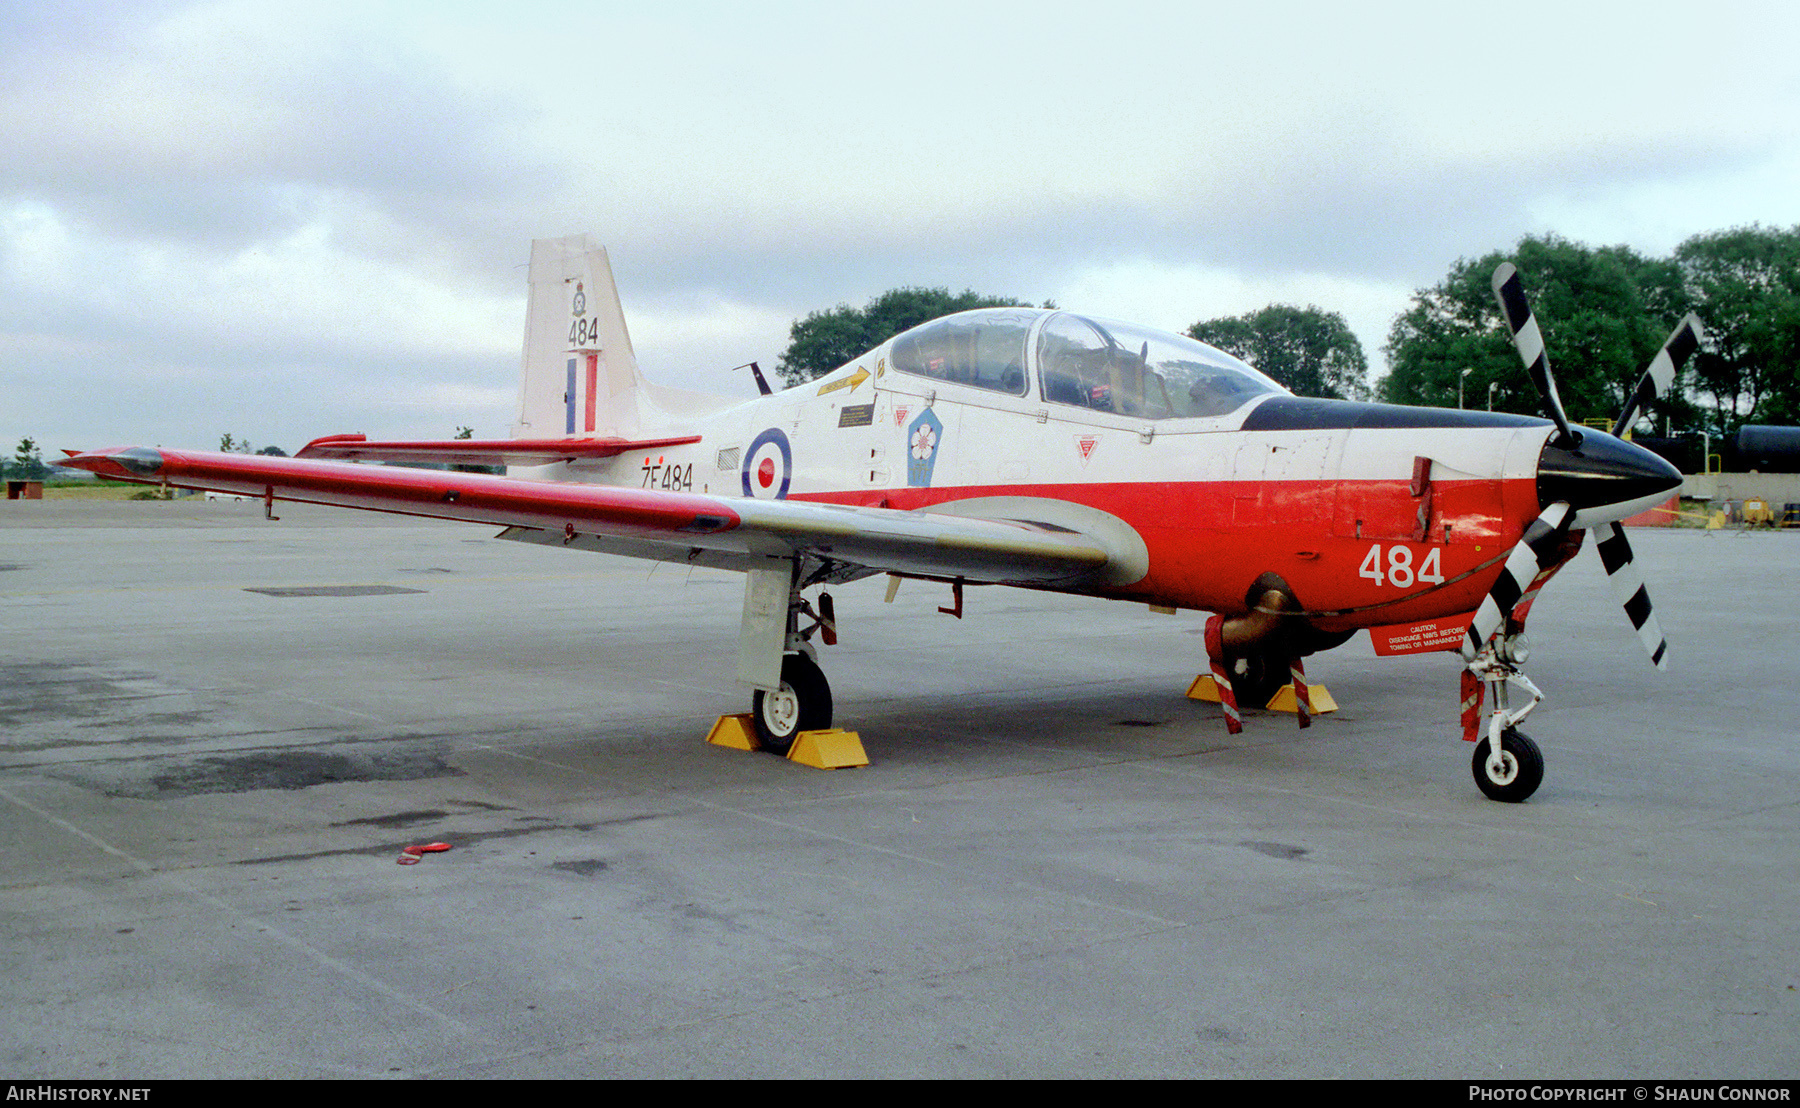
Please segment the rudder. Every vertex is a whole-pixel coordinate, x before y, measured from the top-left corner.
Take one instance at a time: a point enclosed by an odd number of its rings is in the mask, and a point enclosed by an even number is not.
[[[585,235],[533,241],[529,273],[529,295],[522,363],[519,418],[511,430],[514,438],[630,436],[639,430],[638,400],[642,383],[606,251]]]

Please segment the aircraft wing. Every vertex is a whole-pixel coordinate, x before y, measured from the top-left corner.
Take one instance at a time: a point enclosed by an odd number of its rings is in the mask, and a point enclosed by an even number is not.
[[[961,578],[974,582],[1014,584],[1068,583],[1101,572],[1115,555],[1102,540],[1079,531],[1012,521],[787,500],[742,499],[601,485],[520,480],[496,476],[304,459],[129,447],[73,455],[62,463],[115,479],[284,500],[502,525],[505,538],[548,544],[573,545],[634,556],[744,570],[771,558],[810,554],[844,565],[846,579],[859,570]]]
[[[608,459],[628,451],[647,450],[699,442],[699,435],[633,440],[615,437],[545,439],[370,441],[363,434],[340,434],[318,438],[304,445],[295,457],[335,460],[457,464],[531,466],[588,459]]]

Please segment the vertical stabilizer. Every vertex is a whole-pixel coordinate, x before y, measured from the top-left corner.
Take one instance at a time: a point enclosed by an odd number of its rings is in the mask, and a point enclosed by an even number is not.
[[[640,429],[641,382],[607,254],[586,235],[533,241],[529,273],[529,297],[521,375],[520,414],[512,432],[515,438],[630,436]]]

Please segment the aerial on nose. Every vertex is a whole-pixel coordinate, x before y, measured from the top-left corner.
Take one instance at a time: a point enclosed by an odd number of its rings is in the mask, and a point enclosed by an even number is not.
[[[1573,443],[1560,443],[1553,434],[1540,455],[1537,484],[1540,506],[1566,500],[1576,511],[1576,524],[1582,526],[1624,518],[1658,503],[1680,486],[1683,478],[1673,465],[1648,450],[1600,431],[1581,430]]]

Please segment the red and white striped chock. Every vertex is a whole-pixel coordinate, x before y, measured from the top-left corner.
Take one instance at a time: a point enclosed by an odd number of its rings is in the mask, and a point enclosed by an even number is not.
[[[1212,615],[1205,624],[1204,639],[1210,666],[1216,682],[1229,735],[1242,732],[1241,717],[1225,659],[1222,638],[1223,615]]]

